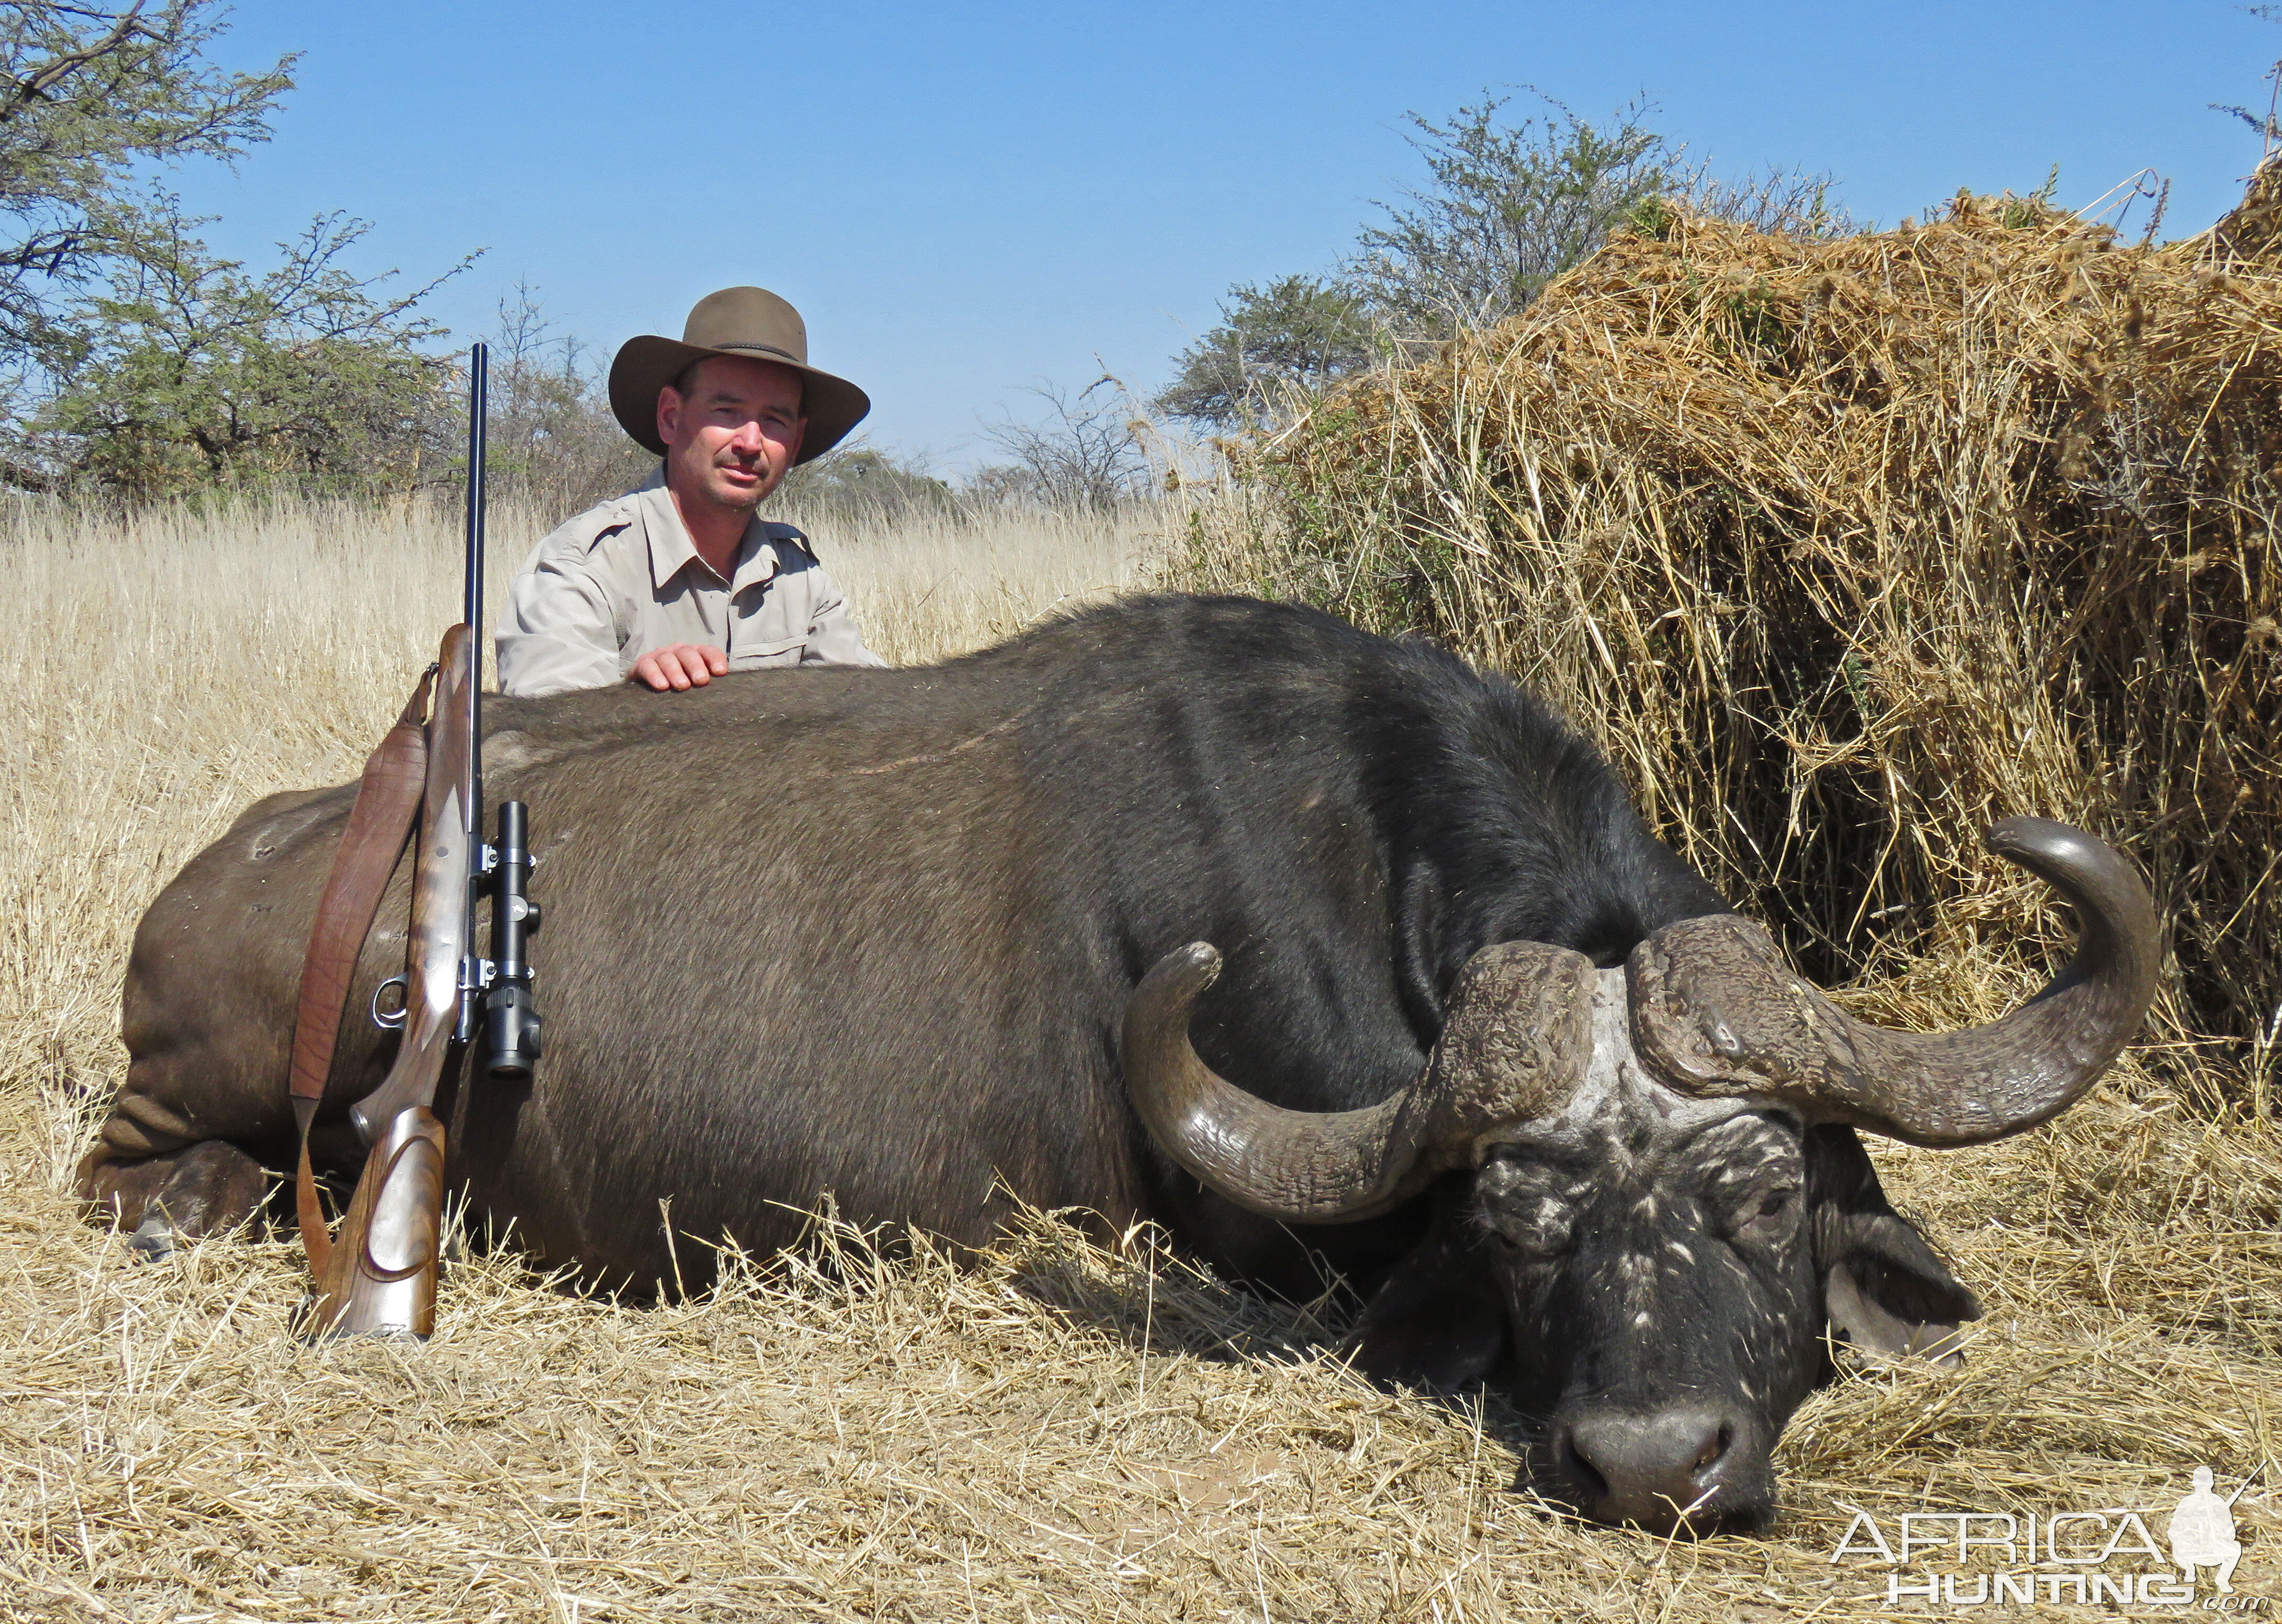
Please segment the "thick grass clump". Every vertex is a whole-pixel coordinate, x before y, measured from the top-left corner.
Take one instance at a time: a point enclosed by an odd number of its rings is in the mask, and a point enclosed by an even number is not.
[[[2282,505],[2282,261],[2267,250],[2276,173],[2217,230],[2165,247],[2123,246],[2106,228],[2025,198],[1960,197],[1938,222],[1814,242],[1679,214],[1616,240],[1504,327],[1461,338],[1427,364],[1355,382],[1286,431],[1239,451],[1254,479],[1246,501],[1199,521],[1183,579],[1311,600],[1374,629],[1423,632],[1563,702],[1612,754],[1657,828],[1828,980],[1973,960],[2033,921],[2040,890],[1982,851],[1978,833],[1999,816],[2030,811],[2084,824],[2129,849],[2149,871],[2175,938],[2165,1030],[2223,1065],[2226,1093],[2267,1107],[2282,1010],[2282,680],[2275,533]],[[1954,1018],[1987,1014],[1980,972],[1948,978]]]

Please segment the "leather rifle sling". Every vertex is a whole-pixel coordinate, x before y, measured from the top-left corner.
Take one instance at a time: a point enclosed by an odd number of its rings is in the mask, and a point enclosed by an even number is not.
[[[395,723],[369,758],[320,902],[303,963],[291,1056],[290,1093],[300,1138],[295,1208],[312,1275],[324,1270],[332,1242],[318,1198],[309,1151],[309,1132],[330,1077],[341,1022],[358,960],[391,877],[417,820],[425,786],[427,750],[424,723],[437,667],[431,664]]]

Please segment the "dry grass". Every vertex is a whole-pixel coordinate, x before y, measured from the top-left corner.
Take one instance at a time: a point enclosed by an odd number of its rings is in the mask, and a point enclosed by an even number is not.
[[[959,507],[935,512],[913,509],[890,517],[864,511],[786,509],[778,515],[808,532],[827,567],[848,589],[871,645],[896,664],[928,663],[1004,640],[1044,615],[1137,585],[1156,550],[1145,540],[1167,521],[1159,516]]]
[[[1945,219],[1900,230],[1814,242],[1683,215],[1660,237],[1623,235],[1502,329],[1463,337],[1430,364],[1360,382],[1251,457],[1276,494],[1205,533],[1190,579],[1311,599],[1376,629],[1417,629],[1533,683],[1597,732],[1663,831],[1827,977],[1878,973],[2011,931],[2034,890],[1980,850],[1979,831],[2000,815],[2030,811],[2083,823],[2128,846],[2149,869],[2174,928],[2178,974],[2166,1012],[2173,1035],[2216,1034],[2235,1095],[2266,1104],[2282,1030],[2282,261],[2265,243],[2281,167],[2216,237],[2154,249],[2118,245],[2105,229],[2026,199],[1960,198]]]
[[[0,664],[20,705],[4,742],[10,827],[0,860],[1,1286],[16,1303],[0,1340],[0,1620],[1475,1620],[1517,1616],[1671,1620],[1887,1616],[1876,1572],[1826,1561],[1851,1504],[1880,1510],[2169,1505],[2194,1464],[2264,1479],[2237,1506],[2253,1540],[2237,1586],[2270,1597],[2282,1573],[2282,1146],[2270,1130],[2209,1123],[2145,1075],[2026,1140],[1944,1156],[1881,1153],[1889,1178],[1989,1298],[1992,1314],[1965,1375],[1859,1375],[1811,1402],[1781,1449],[1790,1513],[1771,1538],[1679,1546],[1564,1523],[1517,1493],[1514,1419],[1380,1395],[1342,1371],[1306,1313],[1266,1307],[1184,1270],[1140,1236],[1108,1250],[1043,1219],[971,1270],[928,1254],[889,1263],[829,1226],[793,1269],[737,1269],[706,1299],[648,1311],[575,1298],[492,1256],[454,1268],[432,1345],[297,1348],[286,1329],[301,1284],[295,1243],[213,1244],[154,1270],[76,1219],[62,1177],[121,1063],[113,1032],[120,953],[143,903],[244,801],[275,788],[346,778],[454,608],[449,533],[423,515],[294,510],[80,529],[58,515],[0,541],[0,572],[19,628]],[[935,540],[837,541],[818,530],[884,647],[907,652],[976,641],[1131,566],[1130,532],[1073,564],[1060,539],[981,538],[1007,576],[927,595],[955,561]],[[889,627],[873,602],[985,605]],[[1991,963],[1986,998],[2016,992],[2024,972]]]

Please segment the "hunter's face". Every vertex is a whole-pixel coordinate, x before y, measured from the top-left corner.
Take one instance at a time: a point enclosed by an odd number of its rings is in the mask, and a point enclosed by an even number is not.
[[[668,482],[679,493],[694,494],[723,507],[749,511],[779,484],[798,455],[805,428],[801,376],[786,367],[763,361],[717,356],[705,359],[687,378],[687,394],[670,385],[660,392],[657,408],[658,432],[667,444]]]

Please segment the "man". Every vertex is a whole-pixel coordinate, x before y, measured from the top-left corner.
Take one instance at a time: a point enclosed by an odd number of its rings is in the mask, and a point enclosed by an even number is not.
[[[537,695],[631,680],[661,692],[701,687],[726,672],[796,664],[885,665],[864,643],[840,588],[823,570],[798,529],[758,518],[757,509],[793,466],[828,451],[869,411],[869,400],[857,385],[809,366],[804,323],[790,304],[761,288],[737,287],[710,294],[692,310],[680,343],[651,334],[630,339],[615,356],[609,384],[613,415],[635,440],[664,459],[662,480],[580,514],[540,540],[513,582],[496,642],[501,688],[509,695]]]

